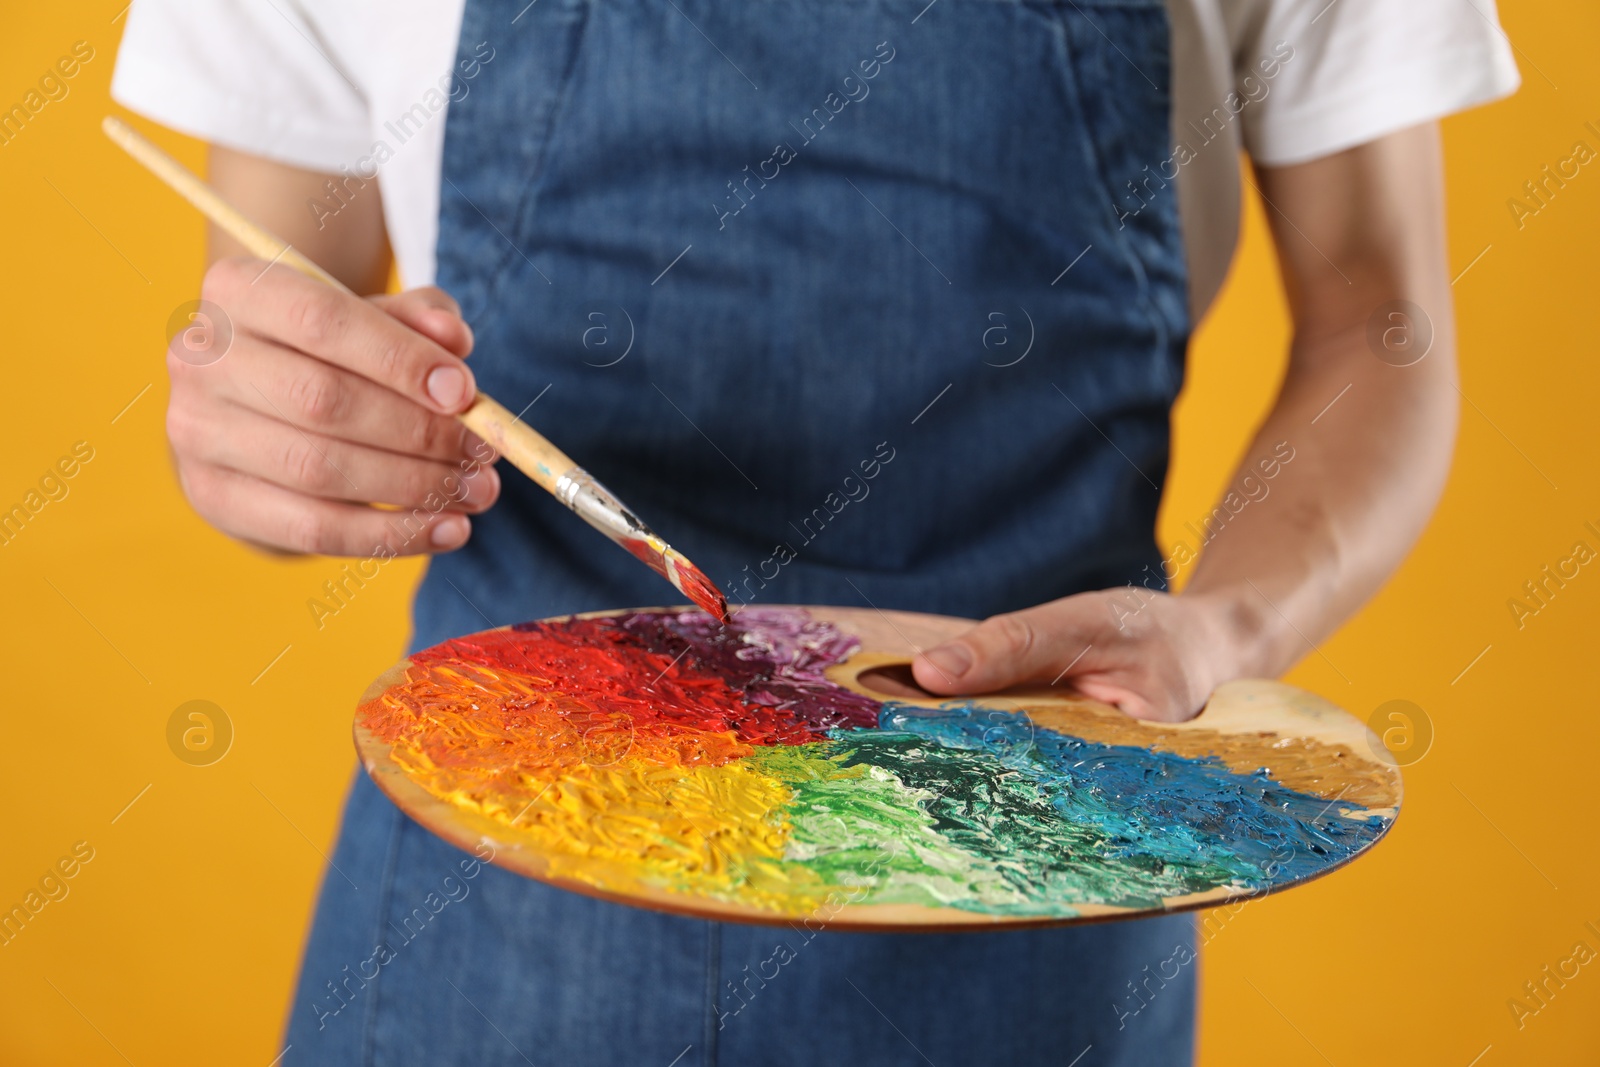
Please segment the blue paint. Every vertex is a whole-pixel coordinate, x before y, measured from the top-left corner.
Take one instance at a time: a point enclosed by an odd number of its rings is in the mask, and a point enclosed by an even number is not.
[[[1010,872],[1013,884],[1033,901],[1074,899],[1131,907],[1159,906],[1160,899],[1225,886],[1258,891],[1317,874],[1351,858],[1382,835],[1390,820],[1379,816],[1347,816],[1341,804],[1283,787],[1262,771],[1240,775],[1214,757],[1193,758],[1136,747],[1094,743],[1037,727],[1024,714],[954,702],[936,709],[886,701],[876,730],[832,730],[846,765],[869,764],[891,771],[907,786],[934,794],[926,806],[942,836]]]

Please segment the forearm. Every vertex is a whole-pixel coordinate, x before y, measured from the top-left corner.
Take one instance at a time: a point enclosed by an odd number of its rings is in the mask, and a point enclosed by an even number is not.
[[[247,216],[299,250],[360,295],[373,295],[386,291],[391,259],[377,179],[350,178],[307,170],[214,145],[208,152],[209,183]],[[208,228],[208,264],[228,256],[248,254],[242,246],[213,225]]]
[[[1308,654],[1375,592],[1408,552],[1433,511],[1448,475],[1458,413],[1454,350],[1447,312],[1433,315],[1435,336],[1427,357],[1416,365],[1396,368],[1369,352],[1364,324],[1321,342],[1318,351],[1296,351],[1278,401],[1258,432],[1218,508],[1228,521],[1219,523],[1182,595],[1211,602],[1223,645],[1234,657],[1227,674],[1274,677]],[[1293,459],[1281,459],[1286,445]]]
[[[988,619],[961,636],[919,655],[912,668],[921,687],[948,695],[996,691],[1022,683],[1062,684],[1144,719],[1179,721],[1198,713],[1217,685],[1237,677],[1277,676],[1308,653],[1372,594],[1398,565],[1428,520],[1447,477],[1458,415],[1452,306],[1445,249],[1440,153],[1436,126],[1429,122],[1318,160],[1257,171],[1296,331],[1284,385],[1211,520],[1199,562],[1181,595],[1137,595],[1125,589],[1087,592]],[[1391,311],[1412,311],[1411,335]]]
[[[1235,493],[1260,456],[1284,441],[1295,455],[1270,482],[1267,495],[1243,508],[1205,548],[1183,598],[1211,608],[1201,614],[1217,629],[1218,669],[1224,676],[1276,676],[1307,654],[1373,594],[1403,559],[1431,515],[1448,474],[1458,416],[1453,315],[1442,205],[1442,167],[1437,126],[1429,122],[1307,164],[1258,170],[1295,331],[1285,382],[1231,487]]]

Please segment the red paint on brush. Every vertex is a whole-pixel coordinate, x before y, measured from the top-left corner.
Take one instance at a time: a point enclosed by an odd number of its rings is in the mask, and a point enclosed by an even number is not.
[[[677,576],[669,573],[662,555],[643,540],[628,538],[618,542],[628,551],[678,588],[696,605],[724,624],[730,621],[727,599],[718,586],[684,556],[678,555]]]
[[[679,574],[682,589],[695,604],[726,625],[730,620],[728,603],[724,594],[700,569],[684,559],[679,566]]]

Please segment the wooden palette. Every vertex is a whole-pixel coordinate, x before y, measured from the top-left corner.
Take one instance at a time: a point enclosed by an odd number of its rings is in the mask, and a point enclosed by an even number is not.
[[[688,609],[646,609],[562,618],[477,634],[433,647],[393,667],[367,689],[356,717],[355,743],[372,780],[407,814],[438,836],[528,877],[604,899],[707,919],[879,931],[930,931],[1063,924],[1201,908],[1298,885],[1347,863],[1381,838],[1399,812],[1400,771],[1363,723],[1317,696],[1268,680],[1235,681],[1221,686],[1198,718],[1178,725],[1143,722],[1059,688],[1039,687],[952,701],[917,691],[907,670],[911,657],[972,625],[951,617],[857,609],[775,607],[742,610],[728,630]]]

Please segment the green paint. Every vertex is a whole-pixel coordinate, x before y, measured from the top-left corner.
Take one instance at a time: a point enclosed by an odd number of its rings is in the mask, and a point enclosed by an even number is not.
[[[1002,761],[981,750],[947,748],[918,734],[886,732],[860,733],[845,768],[867,763],[891,775],[907,789],[934,799],[927,805],[931,827],[939,836],[1005,879],[1015,895],[1015,907],[997,907],[992,893],[948,901],[951,905],[1001,913],[1058,914],[1059,900],[1139,908],[1160,907],[1162,899],[1234,883],[1234,872],[1195,853],[1180,863],[1141,852],[1091,824],[1062,818],[1059,793],[1073,788],[1072,783],[1046,779],[1026,758]]]
[[[928,807],[939,799],[934,792],[909,786],[889,771],[852,760],[862,745],[824,742],[759,748],[749,757],[759,770],[783,782],[796,792],[785,811],[792,828],[784,865],[798,882],[844,889],[853,901],[963,907],[973,910],[1070,916],[1077,912],[1056,902],[1034,899],[985,856],[963,849],[939,833]],[[869,738],[875,750],[882,735],[855,734],[852,738]]]
[[[757,748],[749,758],[757,769],[795,790],[784,812],[792,827],[783,867],[796,884],[844,888],[853,901],[954,907],[988,913],[1070,916],[1077,912],[1063,900],[1139,908],[1159,907],[1163,899],[1236,883],[1238,872],[1196,853],[1182,862],[1144,853],[1091,824],[1063,820],[1058,793],[1064,785],[983,752],[943,747],[915,733],[854,731],[845,740]]]

